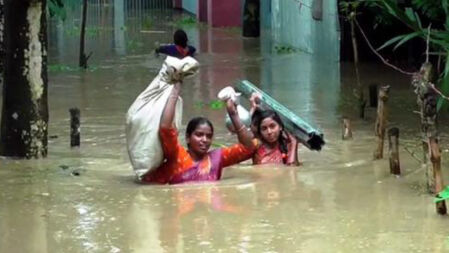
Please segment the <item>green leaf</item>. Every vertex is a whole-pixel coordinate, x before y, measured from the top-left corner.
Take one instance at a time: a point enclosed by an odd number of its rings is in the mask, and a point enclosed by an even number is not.
[[[446,59],[445,67],[444,71],[444,75],[442,80],[438,86],[441,87],[439,88],[442,93],[447,96],[449,93],[449,62],[447,58]],[[437,106],[437,110],[439,111],[443,108],[447,107],[448,101],[445,99],[441,97],[438,98]]]
[[[420,31],[418,32],[414,32],[409,34],[405,34],[397,36],[391,39],[386,42],[380,47],[376,50],[378,51],[397,42],[401,40],[402,41],[397,44],[401,43],[402,44],[406,42],[408,40],[414,37],[419,36],[421,32]],[[398,47],[398,45],[394,48]]]
[[[215,110],[222,109],[225,105],[226,104],[222,101],[218,100],[213,100],[215,101],[211,101],[210,104],[210,108]]]
[[[386,47],[400,40],[407,35],[407,34],[405,35],[400,35],[393,38],[384,43],[383,45],[376,49],[377,51],[381,50]]]
[[[437,195],[434,200],[435,203],[440,202],[446,199],[449,199],[449,186],[446,186],[446,188],[444,190],[437,194]]]
[[[416,22],[416,19],[415,14],[412,8],[406,8],[405,11],[406,16],[411,20],[411,21]]]
[[[447,17],[449,14],[449,1],[447,0],[443,0],[442,2],[442,6],[444,11]]]
[[[437,30],[431,29],[431,37],[436,37],[443,40],[449,41],[449,32],[447,31]]]
[[[414,13],[414,17],[415,15],[416,21],[417,23],[419,28],[422,30],[423,29],[421,20],[419,16],[415,11]]]
[[[446,58],[444,73],[444,77],[447,79],[449,79],[449,60],[447,59]],[[446,53],[448,53],[447,51]]]
[[[429,52],[429,55],[434,55],[443,56],[447,56],[447,53],[445,52]]]
[[[416,31],[419,30],[419,26],[418,26],[416,21],[413,21],[413,19],[410,19],[406,13],[402,10],[398,6],[396,1],[390,0],[382,0],[383,5],[385,6],[389,13],[411,28]]]
[[[399,46],[400,46],[409,40],[421,35],[422,33],[423,32],[420,31],[416,32],[409,34],[402,38],[402,40],[398,42],[394,48],[395,51]]]
[[[449,49],[449,42],[443,40],[439,40],[431,38],[430,39],[431,42],[440,46],[444,49]]]

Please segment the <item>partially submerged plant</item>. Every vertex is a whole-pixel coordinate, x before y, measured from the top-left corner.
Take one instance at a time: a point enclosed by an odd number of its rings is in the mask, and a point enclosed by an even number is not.
[[[274,48],[275,52],[279,54],[287,54],[296,53],[300,51],[298,49],[288,45],[275,45]]]
[[[194,17],[190,16],[188,17],[184,17],[179,19],[174,22],[176,26],[187,26],[196,25],[197,23],[197,19]]]

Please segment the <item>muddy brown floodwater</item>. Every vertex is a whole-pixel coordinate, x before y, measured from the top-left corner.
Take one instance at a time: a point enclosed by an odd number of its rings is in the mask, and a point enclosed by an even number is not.
[[[161,65],[163,57],[156,58],[152,53],[156,43],[170,43],[174,25],[172,20],[181,18],[182,13],[170,11],[154,11],[122,13],[113,19],[113,11],[106,9],[98,13],[92,6],[87,48],[93,52],[90,71],[80,72],[68,66],[76,66],[78,37],[75,26],[79,21],[76,15],[63,24],[54,21],[49,24],[49,94],[50,116],[49,158],[38,160],[20,160],[0,159],[0,252],[349,252],[449,252],[449,229],[447,216],[436,215],[432,196],[425,192],[425,173],[420,164],[404,147],[416,152],[421,157],[415,99],[408,78],[379,65],[366,64],[361,67],[363,83],[377,82],[391,85],[389,126],[397,126],[401,129],[400,154],[403,175],[398,178],[391,176],[387,159],[373,161],[375,108],[367,108],[367,120],[357,120],[356,100],[351,95],[355,80],[351,63],[338,63],[334,57],[319,57],[302,53],[277,54],[267,34],[259,40],[241,38],[239,29],[221,29],[200,25],[185,26],[192,44],[198,48],[201,72],[183,86],[184,124],[193,116],[206,115],[216,126],[215,142],[229,144],[237,139],[228,134],[224,125],[224,109],[212,109],[206,104],[216,99],[217,91],[239,79],[248,79],[322,131],[327,143],[321,152],[312,152],[303,147],[298,151],[304,166],[290,168],[244,164],[226,169],[223,180],[216,183],[170,186],[149,186],[135,183],[125,147],[124,122],[126,111],[138,94],[149,84]],[[69,111],[70,107],[79,107],[81,111],[81,146],[78,150],[69,148]],[[354,140],[342,142],[340,122],[344,114],[353,118]],[[444,178],[448,183],[447,147],[448,119],[441,119]]]

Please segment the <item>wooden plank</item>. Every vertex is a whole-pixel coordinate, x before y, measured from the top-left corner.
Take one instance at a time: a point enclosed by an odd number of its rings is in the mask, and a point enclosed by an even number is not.
[[[261,94],[261,102],[263,106],[268,107],[273,110],[277,112],[281,118],[284,124],[286,129],[292,134],[297,137],[300,142],[311,150],[315,150],[319,151],[325,143],[322,132],[317,129],[313,127],[301,118],[295,114],[287,108],[281,104],[264,92],[256,87],[250,82],[246,80],[241,80],[236,84],[235,88],[240,92],[247,98],[250,98],[251,94],[255,92]]]

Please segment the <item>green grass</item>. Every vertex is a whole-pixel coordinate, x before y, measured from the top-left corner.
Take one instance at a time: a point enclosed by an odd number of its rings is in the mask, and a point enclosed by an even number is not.
[[[274,48],[275,52],[279,54],[290,54],[300,52],[300,50],[291,46],[287,45],[275,45]]]
[[[181,26],[179,27],[185,26],[189,26],[196,25],[198,23],[196,17],[188,16],[190,17],[185,17],[175,20],[174,23],[177,26]]]

